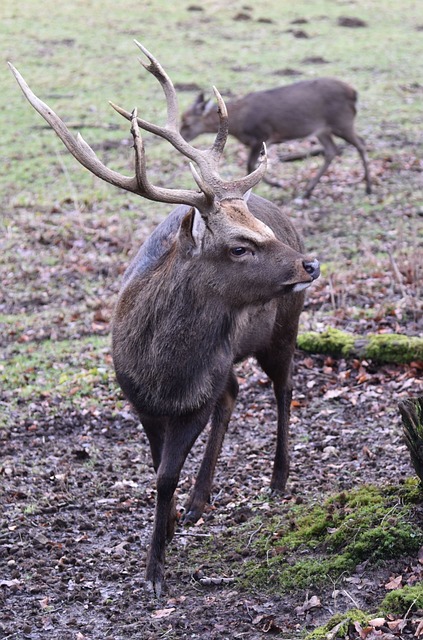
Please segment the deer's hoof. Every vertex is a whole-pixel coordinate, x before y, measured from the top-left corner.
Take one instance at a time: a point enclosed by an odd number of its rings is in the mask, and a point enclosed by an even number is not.
[[[201,517],[203,512],[203,509],[190,508],[189,510],[184,513],[181,520],[183,525],[192,525],[196,523]]]
[[[148,580],[147,583],[147,588],[153,595],[155,597],[158,599],[161,597],[163,589],[163,583],[162,581],[158,581],[154,582]]]
[[[156,598],[160,598],[166,589],[166,586],[164,578],[164,562],[153,562],[149,561],[147,564],[146,577],[147,588]]]

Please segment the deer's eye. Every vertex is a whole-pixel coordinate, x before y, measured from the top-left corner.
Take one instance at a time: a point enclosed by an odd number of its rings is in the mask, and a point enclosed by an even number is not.
[[[240,247],[242,246],[238,247],[234,247],[230,249],[230,252],[233,256],[238,257],[245,255],[247,253],[247,249],[244,247]]]

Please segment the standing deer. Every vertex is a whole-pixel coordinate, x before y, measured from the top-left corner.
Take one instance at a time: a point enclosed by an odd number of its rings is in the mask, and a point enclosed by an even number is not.
[[[278,410],[277,443],[271,486],[274,491],[283,491],[288,475],[288,425],[291,394],[290,370],[305,289],[319,276],[319,262],[303,255],[302,242],[287,217],[271,202],[249,193],[262,177],[266,167],[265,151],[260,158],[258,168],[242,179],[225,182],[219,175],[217,166],[228,136],[228,119],[225,104],[215,89],[219,110],[219,126],[215,142],[209,150],[198,150],[186,142],[179,133],[178,102],[172,82],[157,60],[141,44],[136,43],[150,62],[141,64],[161,83],[167,101],[167,124],[162,128],[112,104],[117,111],[130,121],[135,153],[135,177],[126,177],[106,167],[79,134],[75,138],[60,118],[32,92],[18,71],[10,66],[26,98],[51,126],[74,157],[95,175],[112,184],[151,200],[178,205],[145,242],[126,272],[115,310],[112,341],[113,358],[118,382],[139,416],[148,438],[157,479],[157,494],[154,527],[147,559],[146,577],[159,597],[164,583],[165,542],[172,539],[176,521],[175,492],[183,464],[195,441],[211,417],[211,429],[203,460],[186,508],[185,521],[196,521],[201,515],[210,494],[214,470],[238,391],[233,365],[249,355],[254,355],[273,382]],[[200,191],[155,187],[147,180],[145,154],[139,127],[164,138],[199,167],[189,166]]]
[[[250,93],[243,97],[226,103],[229,119],[229,133],[249,147],[248,168],[249,173],[255,168],[263,142],[274,144],[310,136],[316,136],[323,147],[324,163],[315,176],[309,182],[306,188],[305,197],[309,197],[322,176],[326,171],[338,152],[333,136],[340,137],[356,148],[363,163],[367,193],[371,194],[371,185],[364,143],[354,130],[354,120],[356,113],[357,92],[349,85],[336,79],[328,78],[317,78],[312,80],[305,80],[286,86]],[[185,140],[190,141],[202,133],[218,131],[219,122],[218,112],[212,103],[205,100],[202,92],[194,102],[183,114],[181,124],[181,133]],[[301,154],[294,159],[300,159],[308,154]]]

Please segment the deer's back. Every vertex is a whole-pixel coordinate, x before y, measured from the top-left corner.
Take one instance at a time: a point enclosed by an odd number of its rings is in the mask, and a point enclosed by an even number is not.
[[[267,140],[274,143],[308,136],[328,126],[333,129],[342,129],[343,123],[354,118],[356,111],[355,107],[357,92],[349,85],[339,80],[331,78],[317,78],[312,80],[305,80],[289,85],[268,90],[250,93],[238,100],[228,103],[230,133],[246,144],[251,144],[256,140]]]

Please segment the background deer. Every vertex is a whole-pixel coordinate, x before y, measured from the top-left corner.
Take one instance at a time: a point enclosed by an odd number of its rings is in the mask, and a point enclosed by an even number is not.
[[[318,262],[303,255],[302,242],[287,217],[272,203],[248,192],[263,176],[266,165],[265,153],[259,160],[258,168],[244,178],[228,182],[221,179],[217,169],[228,134],[228,118],[224,102],[215,89],[219,110],[219,128],[212,148],[204,151],[197,150],[185,141],[179,132],[177,98],[171,81],[156,59],[141,45],[136,43],[150,61],[143,66],[160,81],[167,100],[167,124],[162,128],[114,105],[118,112],[130,120],[135,152],[135,177],[126,177],[106,167],[79,134],[75,138],[54,111],[35,96],[16,69],[11,68],[29,102],[44,117],[77,160],[95,175],[112,184],[152,200],[179,205],[156,229],[144,244],[126,272],[116,307],[113,329],[113,358],[118,382],[139,416],[149,441],[158,484],[154,527],[148,554],[146,576],[158,597],[161,593],[164,579],[165,542],[172,538],[176,520],[175,491],[186,456],[211,417],[211,429],[202,464],[186,509],[185,521],[197,521],[210,495],[214,470],[238,391],[238,384],[233,368],[234,363],[253,354],[272,380],[278,407],[277,443],[271,486],[276,492],[284,489],[288,473],[288,425],[291,394],[290,371],[305,288],[320,275]],[[196,163],[191,169],[199,190],[171,189],[154,186],[147,180],[145,156],[139,127],[165,138],[182,154]]]
[[[229,119],[229,133],[249,147],[248,171],[252,171],[256,165],[263,142],[274,144],[310,136],[316,136],[323,146],[324,163],[315,176],[309,182],[306,188],[305,197],[309,197],[322,176],[326,171],[338,152],[333,136],[340,137],[356,148],[363,163],[367,194],[372,192],[364,142],[354,131],[354,120],[356,113],[357,93],[353,87],[339,80],[330,78],[316,78],[264,91],[252,92],[241,98],[226,102]],[[203,133],[217,131],[219,123],[217,110],[201,93],[194,102],[183,114],[181,124],[181,133],[185,140],[190,141]]]

